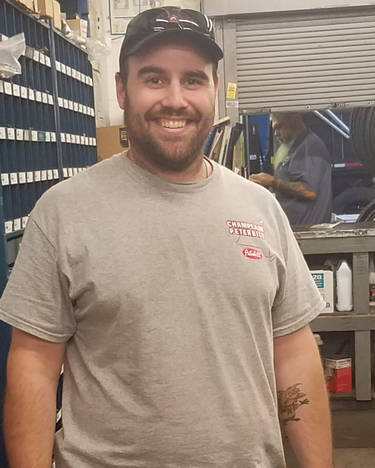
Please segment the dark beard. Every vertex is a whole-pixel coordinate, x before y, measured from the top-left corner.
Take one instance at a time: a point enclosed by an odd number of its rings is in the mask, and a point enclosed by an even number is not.
[[[132,116],[136,115],[132,111],[132,106],[128,100],[127,108],[124,112],[124,121],[128,134],[131,146],[136,153],[144,155],[153,165],[163,171],[174,172],[179,172],[184,170],[191,166],[194,161],[203,154],[203,146],[213,122],[213,114],[206,130],[202,129],[203,131],[199,132],[186,143],[178,145],[172,153],[166,152],[160,144],[149,134],[140,134],[137,127],[137,119]],[[195,118],[200,121],[200,115]]]

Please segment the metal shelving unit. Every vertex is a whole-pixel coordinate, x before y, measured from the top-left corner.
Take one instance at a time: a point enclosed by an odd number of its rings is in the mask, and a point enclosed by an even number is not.
[[[43,193],[58,182],[73,176],[96,162],[96,134],[92,69],[86,52],[63,36],[52,24],[52,20],[39,20],[35,14],[30,14],[9,0],[0,0],[0,37],[2,41],[21,32],[25,33],[26,51],[20,58],[22,73],[10,79],[0,79],[0,276],[0,294],[2,293],[15,260],[30,211]],[[10,336],[9,327],[0,321],[0,412],[5,378],[5,365]],[[7,466],[1,438],[1,421],[0,417],[0,466]]]
[[[299,228],[295,231],[295,235],[304,255],[347,254],[352,254],[353,272],[353,311],[349,313],[322,314],[311,323],[313,332],[350,331],[354,333],[355,386],[355,399],[364,401],[372,399],[371,374],[371,331],[375,329],[375,309],[369,307],[369,252],[375,252],[375,223],[362,223],[353,225],[341,224],[333,228],[319,230]]]

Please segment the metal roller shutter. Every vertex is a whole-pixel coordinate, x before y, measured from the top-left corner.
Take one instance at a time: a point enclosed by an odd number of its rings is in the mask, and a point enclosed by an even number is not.
[[[353,9],[327,10],[323,12],[306,12],[286,13],[236,18],[236,30],[237,78],[239,89],[239,103],[241,111],[253,113],[275,110],[301,110],[320,109],[344,106],[350,107],[375,105],[375,7]]]

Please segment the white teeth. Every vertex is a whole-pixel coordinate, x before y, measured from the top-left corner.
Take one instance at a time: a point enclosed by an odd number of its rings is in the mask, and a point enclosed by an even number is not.
[[[161,123],[162,126],[166,128],[170,128],[175,129],[180,128],[184,128],[186,124],[186,121],[184,120],[177,121],[175,120],[171,121],[167,120],[162,120]]]

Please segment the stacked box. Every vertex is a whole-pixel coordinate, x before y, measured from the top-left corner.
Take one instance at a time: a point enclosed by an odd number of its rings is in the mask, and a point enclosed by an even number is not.
[[[334,281],[333,272],[330,270],[311,270],[310,272],[312,275],[316,285],[324,300],[326,304],[326,307],[323,313],[334,313]]]
[[[325,371],[327,382],[328,389],[332,393],[346,393],[352,391],[352,362],[351,358],[336,356],[332,356],[325,359]]]

